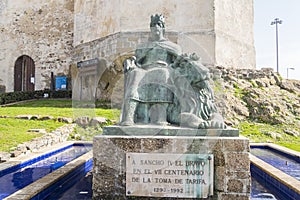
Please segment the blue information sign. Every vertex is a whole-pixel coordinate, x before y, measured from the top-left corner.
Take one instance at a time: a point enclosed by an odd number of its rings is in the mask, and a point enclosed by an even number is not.
[[[55,81],[55,90],[66,90],[67,88],[67,77],[65,76],[56,76]]]

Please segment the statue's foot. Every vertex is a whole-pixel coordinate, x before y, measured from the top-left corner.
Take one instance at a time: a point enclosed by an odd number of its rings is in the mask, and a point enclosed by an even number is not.
[[[130,126],[134,124],[134,122],[132,121],[124,121],[119,124],[122,126]]]

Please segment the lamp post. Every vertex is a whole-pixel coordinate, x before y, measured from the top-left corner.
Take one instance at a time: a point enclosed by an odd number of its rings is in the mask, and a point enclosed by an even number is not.
[[[296,69],[292,67],[288,67],[287,70],[287,80],[288,78],[288,74],[289,70],[294,70]]]
[[[275,23],[276,27],[276,54],[277,68],[277,73],[279,73],[279,69],[278,54],[278,24],[282,24],[282,20],[279,20],[279,18],[275,18],[275,20],[271,22],[271,25],[274,25]]]

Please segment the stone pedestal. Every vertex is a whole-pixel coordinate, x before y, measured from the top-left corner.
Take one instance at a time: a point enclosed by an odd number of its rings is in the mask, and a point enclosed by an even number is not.
[[[153,132],[160,133],[159,128],[151,127],[152,135],[146,133],[146,129],[144,135],[137,136],[128,134],[126,135],[108,135],[111,130],[122,129],[122,127],[105,127],[104,133],[107,135],[100,135],[95,137],[93,145],[94,158],[93,179],[93,199],[163,199],[160,197],[132,197],[126,196],[126,153],[147,153],[152,154],[156,153],[177,154],[213,154],[214,160],[213,196],[207,199],[233,200],[231,199],[240,200],[250,199],[251,180],[250,175],[249,142],[247,138],[234,136],[229,137],[213,136],[185,136],[181,134],[178,136],[165,136],[153,134]],[[131,133],[131,131],[139,131],[134,128],[126,127],[126,133]],[[185,129],[186,135],[193,135],[189,130]],[[177,132],[182,133],[181,128],[177,127]],[[175,199],[173,197],[165,199]],[[182,199],[189,199],[187,198],[179,198]]]

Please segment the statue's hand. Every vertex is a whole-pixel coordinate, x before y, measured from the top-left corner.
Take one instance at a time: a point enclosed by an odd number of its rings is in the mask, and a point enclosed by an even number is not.
[[[124,71],[125,73],[132,70],[137,67],[136,64],[136,58],[137,57],[133,56],[132,57],[125,60],[123,64],[124,68]]]

